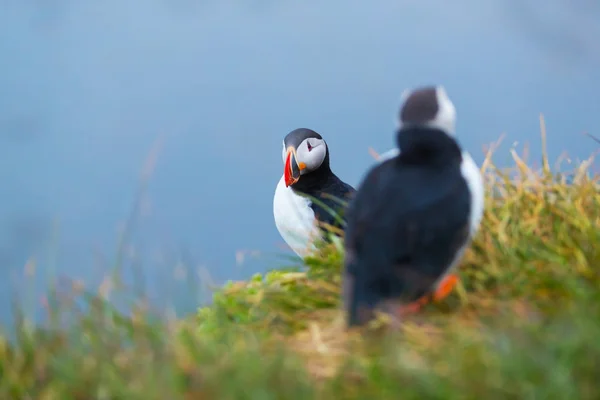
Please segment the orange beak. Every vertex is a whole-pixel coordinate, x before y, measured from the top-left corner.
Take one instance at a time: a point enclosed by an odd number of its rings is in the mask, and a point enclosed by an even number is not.
[[[284,172],[284,178],[286,186],[287,187],[291,186],[299,180],[301,175],[301,171],[305,169],[306,167],[305,163],[301,162],[299,163],[297,162],[296,151],[294,147],[290,146],[287,150],[285,161]]]

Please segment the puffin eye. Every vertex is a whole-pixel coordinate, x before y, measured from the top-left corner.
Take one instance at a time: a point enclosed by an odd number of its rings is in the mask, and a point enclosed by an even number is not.
[[[307,141],[307,147],[309,152],[311,151],[313,147],[311,146],[310,142]]]

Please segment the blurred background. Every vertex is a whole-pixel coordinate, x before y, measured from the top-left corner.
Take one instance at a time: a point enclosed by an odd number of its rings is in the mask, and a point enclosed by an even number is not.
[[[286,264],[276,256],[289,254],[273,223],[272,202],[275,186],[282,173],[281,140],[291,130],[304,126],[320,132],[329,144],[333,171],[354,186],[373,162],[367,147],[383,152],[394,144],[393,131],[400,93],[406,88],[424,84],[444,83],[458,110],[458,137],[478,163],[483,160],[482,147],[507,134],[495,160],[500,165],[510,163],[508,150],[514,142],[530,144],[532,161],[540,158],[539,113],[546,115],[551,161],[566,151],[574,160],[588,157],[596,146],[583,132],[598,133],[600,126],[600,3],[592,0],[538,2],[531,0],[467,0],[418,2],[385,0],[358,1],[104,0],[0,0],[0,324],[10,321],[12,295],[31,298],[30,306],[39,311],[42,294],[50,276],[67,276],[96,286],[114,265],[120,235],[130,216],[144,167],[153,148],[158,152],[126,253],[128,274],[142,280],[149,294],[159,303],[174,304],[179,315],[193,310],[208,297],[197,293],[199,270],[216,282],[242,278]],[[27,278],[25,264],[35,258],[35,278]]]

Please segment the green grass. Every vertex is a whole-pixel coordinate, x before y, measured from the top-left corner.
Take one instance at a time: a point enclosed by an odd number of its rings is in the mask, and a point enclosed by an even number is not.
[[[514,152],[514,169],[496,170],[489,156],[483,166],[488,192],[482,227],[460,267],[461,284],[447,299],[406,320],[400,331],[389,331],[384,318],[360,331],[346,332],[340,307],[340,272],[343,258],[338,246],[331,244],[305,260],[305,268],[257,274],[249,281],[230,283],[215,293],[212,305],[181,321],[151,316],[141,301],[131,316],[119,313],[98,293],[76,285],[70,296],[62,292],[50,303],[51,324],[33,327],[23,319],[16,320],[15,341],[0,338],[0,399],[361,399],[384,398],[423,399],[600,399],[600,246],[600,198],[596,176],[588,173],[586,162],[574,169],[570,186],[565,183],[566,176],[550,172],[546,158],[542,170],[534,171]]]

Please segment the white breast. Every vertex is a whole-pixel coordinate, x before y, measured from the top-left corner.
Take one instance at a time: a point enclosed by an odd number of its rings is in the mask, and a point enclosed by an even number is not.
[[[309,199],[297,194],[290,188],[285,186],[283,175],[277,186],[274,197],[273,206],[274,217],[276,226],[280,234],[285,241],[300,258],[306,256],[309,252],[314,250],[313,240],[320,234],[315,222],[315,216]]]

